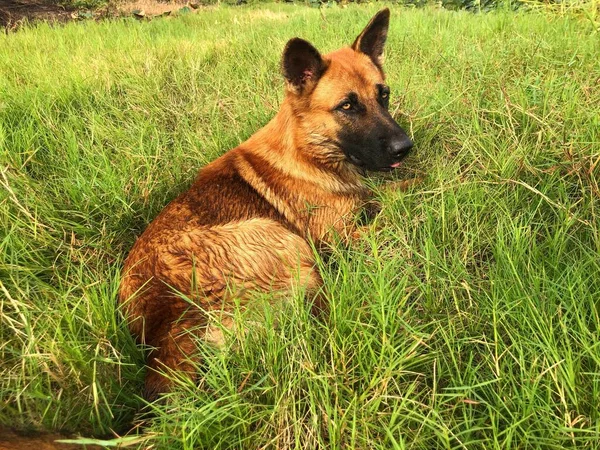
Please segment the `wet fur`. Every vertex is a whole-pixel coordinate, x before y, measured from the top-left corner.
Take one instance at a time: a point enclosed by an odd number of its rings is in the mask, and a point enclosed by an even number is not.
[[[315,265],[312,243],[318,248],[336,236],[348,237],[355,232],[355,219],[370,197],[361,180],[362,169],[350,160],[342,141],[345,134],[366,136],[370,133],[391,133],[401,129],[378,105],[374,86],[384,83],[381,59],[389,15],[389,10],[383,10],[371,22],[351,47],[341,49],[322,57],[310,44],[298,39],[291,40],[284,52],[282,69],[287,81],[287,94],[277,115],[252,137],[202,169],[190,189],[171,202],[148,227],[134,245],[124,265],[119,300],[131,331],[141,342],[155,348],[149,354],[144,396],[150,400],[169,390],[171,381],[160,373],[165,369],[188,373],[193,378],[196,335],[218,344],[223,339],[220,330],[210,326],[206,313],[232,310],[236,302],[243,304],[252,290],[286,293],[298,286],[306,290],[310,300],[323,284]],[[358,121],[345,120],[335,108],[348,92],[354,92],[370,112]],[[378,161],[387,161],[389,157],[383,149]],[[230,319],[222,323],[231,327]]]

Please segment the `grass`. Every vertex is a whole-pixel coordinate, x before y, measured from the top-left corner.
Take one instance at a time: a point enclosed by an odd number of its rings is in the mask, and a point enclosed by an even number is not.
[[[600,235],[598,226],[600,153],[600,44],[592,26],[566,17],[506,12],[478,15],[427,8],[417,10],[394,8],[386,64],[395,115],[418,145],[402,174],[422,174],[425,181],[406,192],[385,192],[382,177],[372,182],[385,208],[370,233],[353,249],[337,248],[322,269],[332,310],[324,324],[310,319],[300,297],[278,315],[267,309],[239,313],[240,324],[260,312],[260,323],[232,334],[224,352],[204,347],[205,361],[199,387],[185,383],[145,421],[143,445],[164,449],[221,448],[544,448],[600,448]],[[143,23],[127,20],[50,27],[42,24],[0,38],[0,425],[28,429],[74,431],[90,437],[123,433],[140,417],[144,354],[133,343],[115,306],[121,264],[134,239],[168,201],[188,186],[201,166],[241,142],[272,117],[283,94],[278,60],[286,40],[296,35],[309,39],[325,52],[350,43],[379,5],[364,5],[320,10],[291,5],[273,5],[260,8],[214,8],[192,15]]]

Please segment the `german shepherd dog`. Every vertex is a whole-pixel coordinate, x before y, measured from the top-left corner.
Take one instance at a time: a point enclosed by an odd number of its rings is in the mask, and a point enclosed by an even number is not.
[[[278,299],[300,286],[314,302],[322,284],[313,251],[333,242],[336,236],[347,237],[356,232],[356,217],[370,200],[370,193],[360,178],[367,171],[391,171],[398,166],[414,144],[388,112],[390,91],[382,71],[383,54],[389,23],[390,9],[384,9],[375,15],[351,46],[323,55],[307,41],[295,37],[287,43],[282,56],[282,70],[286,83],[286,95],[279,111],[269,123],[246,141],[203,168],[190,188],[170,203],[147,228],[134,245],[124,265],[119,295],[119,301],[132,333],[141,342],[153,347],[148,358],[144,397],[151,401],[171,388],[171,380],[163,374],[171,370],[194,377],[196,336],[217,344],[223,340],[222,326],[211,326],[208,316],[216,312],[230,313],[238,301],[242,306],[251,291],[279,292]],[[222,325],[230,328],[232,319],[222,319]]]

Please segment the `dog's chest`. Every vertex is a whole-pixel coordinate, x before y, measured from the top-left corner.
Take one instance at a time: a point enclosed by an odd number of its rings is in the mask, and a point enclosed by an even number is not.
[[[344,238],[354,226],[357,216],[363,203],[360,197],[356,195],[333,195],[329,194],[321,199],[317,198],[299,200],[297,208],[298,214],[299,229],[305,230],[308,237],[317,242],[325,241],[330,242],[336,234]]]

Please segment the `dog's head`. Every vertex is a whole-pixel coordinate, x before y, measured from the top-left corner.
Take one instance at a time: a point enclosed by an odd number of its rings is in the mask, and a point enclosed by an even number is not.
[[[282,69],[286,80],[287,99],[310,141],[319,153],[312,155],[323,162],[340,163],[348,162],[363,169],[378,171],[387,171],[396,168],[414,145],[402,128],[397,124],[388,111],[390,92],[382,69],[384,45],[386,40],[390,13],[387,8],[377,13],[350,47],[341,49],[323,56],[307,41],[298,38],[290,39],[283,52]]]

